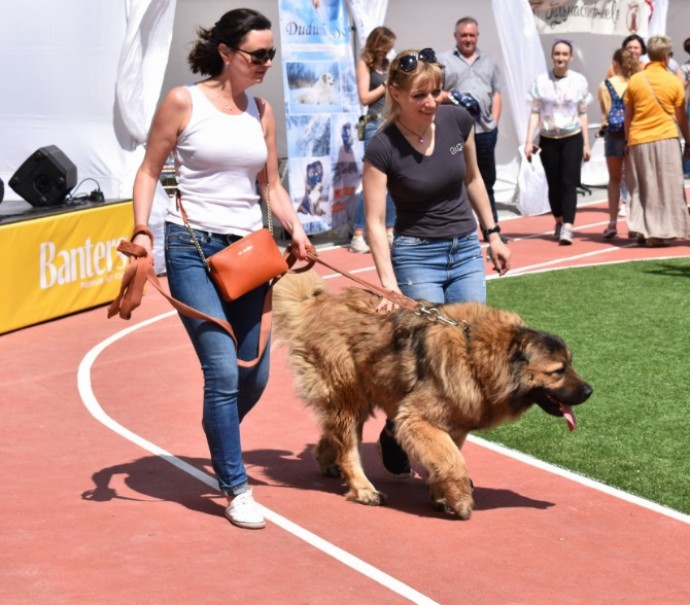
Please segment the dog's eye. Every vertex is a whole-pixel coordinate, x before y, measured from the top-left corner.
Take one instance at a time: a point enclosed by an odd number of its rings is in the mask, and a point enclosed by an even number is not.
[[[565,376],[566,372],[565,366],[561,368],[548,372],[549,375],[560,378]]]

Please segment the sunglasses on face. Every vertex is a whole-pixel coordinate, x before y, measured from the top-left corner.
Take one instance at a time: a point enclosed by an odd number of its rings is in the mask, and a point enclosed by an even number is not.
[[[267,63],[273,59],[276,53],[276,48],[266,49],[264,48],[253,51],[248,51],[238,48],[234,48],[235,51],[238,51],[247,55],[251,58],[251,63],[257,65],[262,65]]]
[[[428,63],[437,63],[437,59],[435,51],[431,48],[424,48],[417,53],[404,55],[398,60],[398,69],[406,73],[411,73],[418,67],[418,60]]]

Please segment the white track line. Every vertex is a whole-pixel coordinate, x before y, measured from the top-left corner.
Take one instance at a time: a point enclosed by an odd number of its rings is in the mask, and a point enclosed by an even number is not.
[[[88,352],[81,362],[78,369],[78,389],[84,405],[94,418],[116,433],[145,450],[159,457],[213,489],[218,488],[215,478],[187,463],[153,443],[143,438],[117,422],[104,411],[93,392],[91,378],[91,369],[98,356],[112,344],[139,329],[176,314],[174,310],[134,325],[115,334],[98,344]],[[259,506],[267,520],[340,562],[413,603],[423,605],[438,605],[438,603],[407,585],[338,547],[264,506]]]
[[[475,444],[537,468],[554,474],[592,489],[599,491],[627,502],[666,516],[683,523],[690,524],[690,516],[673,509],[623,491],[554,465],[520,452],[473,435],[468,435],[467,440]]]

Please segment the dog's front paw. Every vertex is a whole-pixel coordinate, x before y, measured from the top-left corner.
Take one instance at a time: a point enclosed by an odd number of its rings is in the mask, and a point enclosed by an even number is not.
[[[384,493],[377,490],[363,489],[357,490],[351,489],[345,496],[346,500],[359,502],[359,503],[371,506],[379,506],[384,505],[387,499],[387,495]]]
[[[472,494],[474,486],[471,479],[467,478],[455,484],[448,485],[434,484],[430,484],[430,493],[432,504],[436,510],[456,515],[465,521],[470,518],[474,505]]]

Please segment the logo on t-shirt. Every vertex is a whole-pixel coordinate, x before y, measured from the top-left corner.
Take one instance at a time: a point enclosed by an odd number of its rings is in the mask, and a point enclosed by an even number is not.
[[[455,155],[463,150],[464,144],[465,143],[461,142],[456,145],[449,148],[451,155]]]

